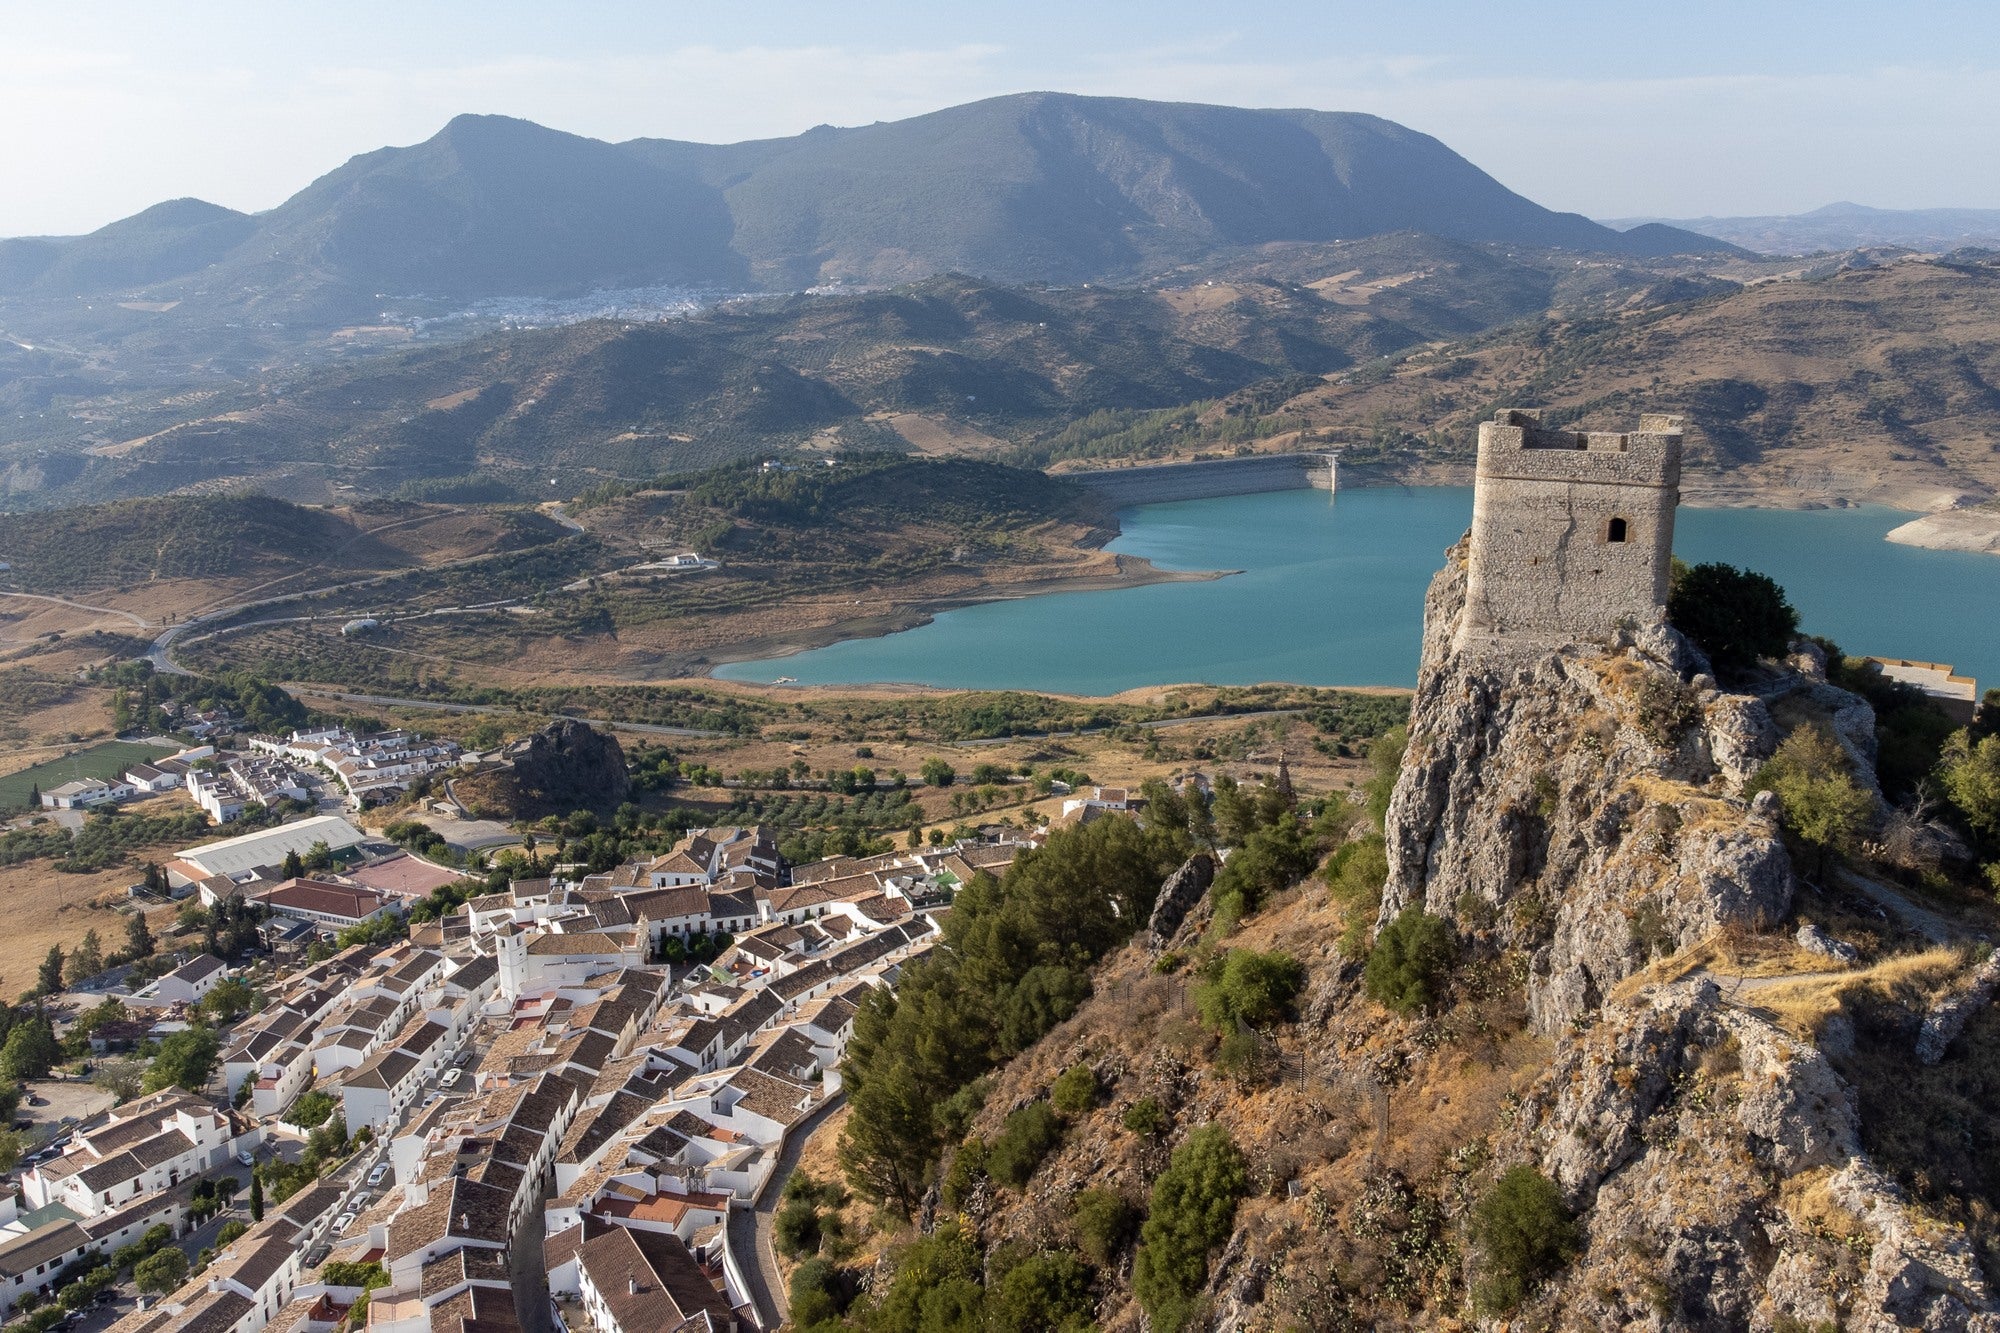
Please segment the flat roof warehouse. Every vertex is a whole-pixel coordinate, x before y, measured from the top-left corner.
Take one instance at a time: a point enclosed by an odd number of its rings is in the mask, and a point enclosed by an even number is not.
[[[289,851],[305,856],[316,843],[323,842],[334,852],[362,844],[366,836],[339,816],[317,816],[294,823],[184,849],[167,868],[178,884],[193,883],[206,876],[219,875],[235,879],[259,867],[280,865]]]

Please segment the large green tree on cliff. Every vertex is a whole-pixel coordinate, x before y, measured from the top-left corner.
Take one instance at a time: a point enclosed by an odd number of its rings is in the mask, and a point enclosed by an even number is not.
[[[1706,563],[1689,567],[1676,560],[1668,607],[1671,622],[1699,645],[1719,671],[1742,671],[1754,666],[1758,658],[1783,656],[1798,628],[1798,616],[1781,587],[1768,576],[1721,563]]]

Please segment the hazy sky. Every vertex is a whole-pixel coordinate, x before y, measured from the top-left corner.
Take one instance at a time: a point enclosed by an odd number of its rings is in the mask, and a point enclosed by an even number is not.
[[[505,113],[599,138],[666,137],[724,141],[907,116],[979,97],[1034,89],[1372,112],[1436,135],[1510,186],[1545,205],[1603,216],[1797,212],[1842,198],[1887,207],[2000,204],[2000,3],[1535,3],[1307,0],[1210,3],[1032,0],[1022,3],[626,3],[405,0],[119,3],[0,1],[0,235],[85,231],[163,199],[190,194],[242,209],[265,209],[356,153],[426,139],[457,112]]]

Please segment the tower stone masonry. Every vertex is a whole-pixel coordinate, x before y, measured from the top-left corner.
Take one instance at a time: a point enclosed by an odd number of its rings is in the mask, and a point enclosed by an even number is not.
[[[1663,614],[1668,592],[1685,418],[1646,413],[1635,432],[1575,432],[1546,427],[1525,411],[1505,409],[1479,427],[1475,497],[1467,573],[1467,606],[1456,638],[1460,651],[1482,656],[1513,656],[1573,643],[1603,642],[1625,622],[1652,623]]]

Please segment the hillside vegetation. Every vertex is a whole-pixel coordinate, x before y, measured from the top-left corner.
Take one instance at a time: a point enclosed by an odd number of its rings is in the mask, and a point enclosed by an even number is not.
[[[1116,530],[1113,516],[1093,492],[1041,473],[977,460],[862,454],[785,470],[749,464],[592,490],[574,512],[586,531],[454,569],[422,568],[267,609],[253,607],[181,641],[185,660],[211,670],[243,665],[273,678],[414,691],[492,683],[518,685],[610,675],[651,679],[699,670],[721,656],[917,624],[934,609],[1016,591],[1165,576],[1099,549]],[[691,550],[719,563],[696,570],[661,566],[660,557]],[[342,619],[365,614],[383,622],[363,638],[339,634]]]
[[[789,450],[900,449],[1018,456],[1091,413],[1167,410],[1249,389],[1270,406],[1300,391],[1294,381],[1372,364],[1384,356],[1538,314],[1586,275],[1614,293],[1658,280],[1621,262],[1554,265],[1541,258],[1510,259],[1437,238],[1401,234],[1352,243],[1295,246],[1156,289],[1019,289],[951,275],[888,291],[731,303],[698,318],[639,324],[599,321],[418,348],[225,387],[91,397],[86,411],[18,413],[0,450],[0,497],[21,507],[252,479],[293,499],[330,499],[335,483],[418,498],[483,500],[570,494],[607,479],[637,479]],[[10,386],[0,371],[0,403],[39,409],[81,389],[73,374],[25,372]],[[1272,382],[1293,386],[1273,400]]]
[[[1545,420],[1587,428],[1622,428],[1643,411],[1680,411],[1690,416],[1689,470],[1694,484],[1767,490],[1791,487],[1854,497],[1962,490],[1988,494],[2000,485],[2000,262],[1913,261],[1845,270],[1814,279],[1759,284],[1681,303],[1553,319],[1410,357],[1390,373],[1348,377],[1308,391],[1282,409],[1349,446],[1348,462],[1470,461],[1478,421],[1503,405],[1541,407]]]
[[[332,574],[402,569],[439,554],[527,546],[546,539],[555,526],[533,514],[462,515],[411,505],[375,505],[364,511],[308,508],[260,495],[205,496],[195,495],[132,500],[10,516],[0,537],[0,556],[11,566],[0,574],[0,588],[39,593],[80,593],[167,580],[242,582],[272,580],[318,568]]]

